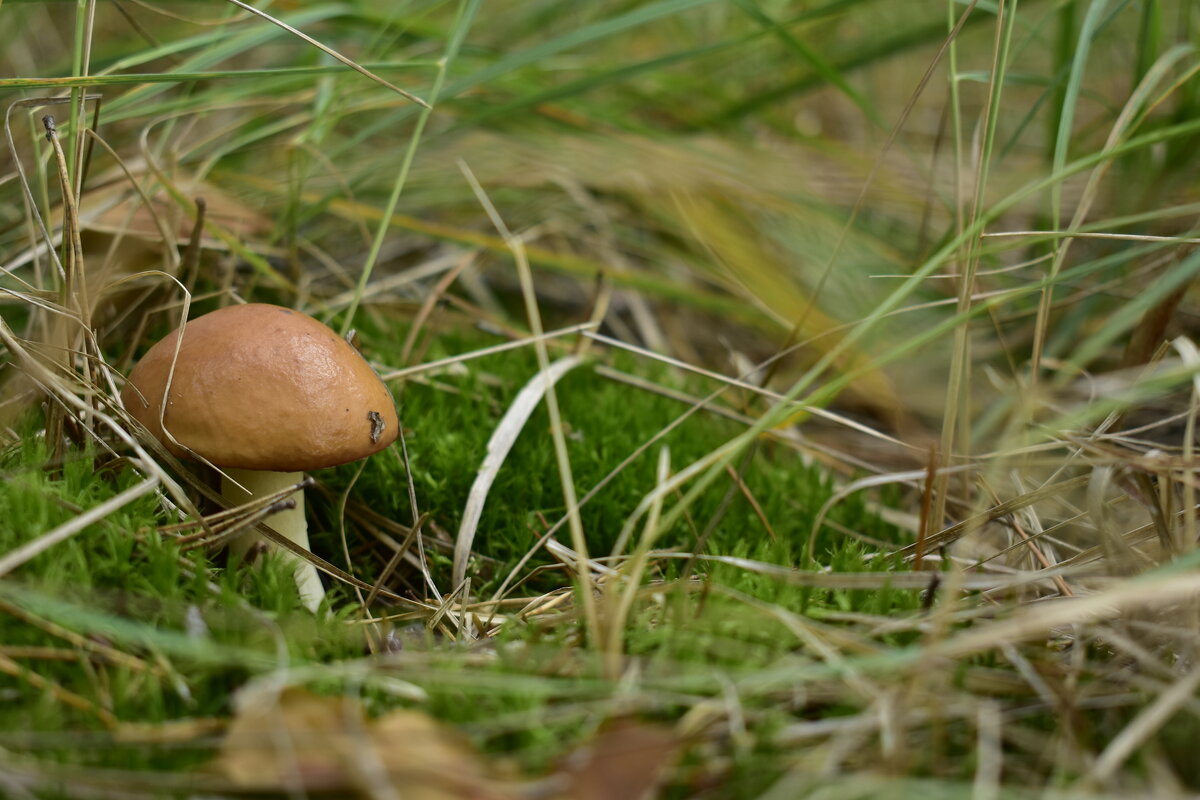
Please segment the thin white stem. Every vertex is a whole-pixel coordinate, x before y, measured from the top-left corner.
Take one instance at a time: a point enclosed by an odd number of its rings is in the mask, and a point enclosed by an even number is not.
[[[222,479],[222,495],[233,504],[240,505],[291,487],[303,480],[303,472],[278,472],[224,468]],[[303,491],[297,491],[292,496],[296,504],[294,508],[276,512],[266,520],[275,531],[306,550],[310,550],[304,504]],[[296,561],[295,575],[301,599],[304,605],[315,612],[324,598],[324,589],[317,570],[312,564],[290,554],[285,554],[286,558]],[[234,555],[245,551],[253,540],[248,532],[230,545]]]

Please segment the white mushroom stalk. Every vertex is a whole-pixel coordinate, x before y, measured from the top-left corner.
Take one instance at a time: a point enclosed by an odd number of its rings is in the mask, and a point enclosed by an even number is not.
[[[233,505],[242,505],[296,486],[304,479],[303,472],[281,472],[227,468],[222,470],[221,495]],[[276,511],[265,520],[277,533],[306,550],[310,550],[303,489],[290,494],[295,506]],[[302,603],[315,613],[326,594],[317,569],[310,563],[288,552],[283,556],[294,564],[296,581]],[[244,554],[254,540],[252,532],[247,531],[230,544],[231,555],[236,558]]]

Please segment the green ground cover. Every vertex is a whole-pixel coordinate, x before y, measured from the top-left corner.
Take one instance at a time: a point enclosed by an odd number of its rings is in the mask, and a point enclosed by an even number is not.
[[[267,3],[80,3],[0,2],[0,95],[8,116],[0,182],[0,795],[18,797],[302,796],[614,800],[647,791],[667,798],[1185,796],[1200,785],[1191,751],[1197,728],[1196,346],[1200,5],[1193,0],[895,3],[882,0],[563,0]],[[244,563],[206,542],[204,526],[249,519],[251,508],[221,519],[209,470],[178,464],[144,440],[116,402],[125,376],[150,344],[177,325],[186,297],[194,315],[242,300],[300,308],[361,345],[395,394],[405,439],[364,462],[316,472],[307,497],[313,552],[344,573],[316,615],[301,606],[287,563],[268,549]],[[533,410],[497,471],[468,547],[454,553],[488,443],[548,361],[581,356]]]

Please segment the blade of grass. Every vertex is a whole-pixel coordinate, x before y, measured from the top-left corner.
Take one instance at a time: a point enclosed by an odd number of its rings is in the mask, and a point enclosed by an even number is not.
[[[424,100],[391,83],[330,47],[309,36],[293,26],[250,5],[239,0],[225,0],[275,25],[318,49],[359,73],[392,91],[426,109],[431,108],[430,104]]]
[[[0,586],[0,597],[68,629],[101,636],[109,641],[153,650],[200,664],[223,666],[234,664],[257,670],[268,669],[279,665],[279,655],[249,648],[218,643],[210,639],[196,638],[181,631],[165,630],[143,622],[118,616],[99,610],[93,606],[71,603],[43,592],[23,587],[11,582],[2,582]]]
[[[1017,16],[1017,0],[998,2],[991,75],[982,124],[983,144],[975,175],[975,192],[967,217],[967,226],[973,226],[982,212],[997,127],[999,122],[1004,77],[1007,72],[1011,42]],[[956,454],[960,449],[965,453],[970,451],[966,388],[970,385],[971,360],[969,324],[954,329],[951,362],[945,397],[939,452],[949,465],[954,463]],[[960,264],[961,275],[958,281],[958,310],[960,314],[969,310],[975,290],[980,240],[976,237],[967,241]],[[949,488],[950,472],[938,473],[933,495],[933,508],[930,518],[935,527],[940,527],[944,519]]]
[[[0,78],[0,89],[55,89],[188,82],[231,80],[256,80],[266,78],[282,78],[336,75],[343,74],[344,70],[340,67],[316,65],[257,69],[222,70],[186,72],[98,74],[84,77],[30,78]],[[375,63],[368,65],[374,70],[381,71],[422,68],[436,66],[436,62],[416,60],[403,62]]]
[[[618,680],[621,674],[627,621],[635,600],[640,589],[643,575],[649,562],[650,551],[659,532],[657,524],[661,511],[664,494],[657,491],[648,512],[642,535],[633,553],[623,592],[621,582],[613,582],[608,588],[610,592],[609,605],[616,607],[606,616],[605,623],[607,636],[603,646],[604,673],[609,680]],[[660,450],[656,473],[656,485],[661,486],[666,480],[670,471],[670,450],[665,446]]]
[[[426,125],[440,96],[446,76],[458,53],[482,0],[462,0],[459,5],[446,48],[438,66],[428,103],[421,103],[424,107],[419,115],[395,181],[370,250],[359,277],[355,295],[343,317],[340,332],[343,337],[347,335],[352,326],[359,303],[380,254],[389,225],[393,217]]]
[[[616,36],[662,18],[673,16],[693,8],[711,4],[716,0],[660,0],[619,15],[592,23],[539,43],[529,48],[505,55],[483,68],[449,84],[443,92],[444,98],[456,98],[472,89],[527,66],[544,62],[559,53]],[[410,114],[412,109],[403,109],[361,129],[355,136],[348,138],[342,146],[342,150],[355,150],[364,141],[395,125]]]
[[[847,81],[843,74],[825,59],[814,49],[795,36],[784,26],[767,14],[755,0],[734,0],[735,5],[765,30],[780,40],[786,48],[810,66],[814,74],[823,81],[833,86],[863,112],[866,117],[877,127],[884,130],[888,127],[876,107]]]
[[[509,102],[482,110],[464,118],[463,127],[477,127],[481,122],[555,101],[581,96],[595,89],[622,83],[643,74],[652,75],[670,66],[715,55],[722,52],[749,47],[777,31],[783,31],[805,22],[812,22],[846,13],[870,0],[836,0],[821,6],[797,13],[782,22],[772,22],[769,28],[756,30],[748,34],[615,67],[587,74],[581,78],[537,92],[525,94]]]
[[[1071,70],[1064,92],[1055,138],[1055,145],[1051,168],[1054,173],[1060,172],[1066,164],[1077,104],[1091,47],[1095,39],[1096,30],[1108,5],[1108,0],[1092,0],[1076,42],[1071,49],[1073,53]],[[1049,322],[1049,313],[1053,295],[1053,283],[1045,291],[1040,301],[1035,327],[1030,368],[1031,387],[1036,389],[1040,377],[1042,356]],[[1058,229],[1062,208],[1062,183],[1056,183],[1050,186],[1051,228]],[[1050,278],[1055,277],[1061,265],[1057,244],[1054,244],[1055,258],[1052,262]],[[1073,1],[1064,8],[1063,13],[1068,14],[1074,5]]]
[[[195,49],[196,53],[175,66],[178,72],[202,71],[215,64],[249,53],[279,37],[279,29],[268,24],[234,27],[231,31],[228,26],[120,60],[102,74],[108,74],[137,65],[144,64],[174,53]],[[106,104],[108,120],[161,114],[162,110],[153,108],[148,101],[171,88],[168,84],[151,84],[137,87],[114,98]],[[297,25],[313,24],[330,19],[339,13],[341,6],[320,6],[299,11],[285,18]],[[186,109],[195,110],[197,98],[184,98],[173,101]]]
[[[83,87],[76,87],[71,90],[69,137],[67,150],[68,154],[68,173],[71,177],[69,185],[74,195],[78,197],[82,194],[83,180],[82,170],[84,137],[83,133],[84,105],[85,101]],[[95,14],[95,0],[76,0],[74,43],[72,50],[72,75],[86,78],[90,70],[92,36]]]
[[[1111,149],[1089,155],[1065,166],[1062,171],[1034,180],[1016,192],[995,203],[959,235],[947,242],[886,298],[791,386],[755,423],[724,446],[691,466],[705,465],[704,471],[679,502],[664,515],[662,525],[669,527],[677,523],[683,514],[723,471],[725,466],[755,438],[786,419],[791,403],[816,382],[835,362],[844,347],[851,347],[901,304],[941,264],[968,241],[979,235],[989,222],[998,217],[1022,199],[1104,161],[1149,145],[1154,142],[1168,140],[1200,129],[1200,119],[1162,128],[1129,140]],[[808,395],[805,402],[812,405],[826,404],[852,379],[857,369],[826,381]],[[914,348],[917,342],[929,341],[946,326],[940,325],[893,347],[887,358],[893,358]],[[677,474],[692,477],[690,468]]]
[[[760,112],[765,107],[781,105],[790,98],[818,88],[824,84],[823,78],[816,74],[809,74],[801,78],[776,86],[737,102],[700,122],[699,126],[706,129],[723,127]],[[869,47],[856,51],[853,55],[835,62],[833,68],[840,74],[848,73],[914,48],[946,40],[946,29],[942,23],[932,23],[912,31],[902,32]],[[965,27],[972,27],[987,19],[984,15],[972,14],[966,18]]]
[[[549,382],[550,362],[545,341],[539,338],[534,342],[540,371],[546,384],[545,395],[555,453],[576,561],[576,574],[588,639],[595,646],[602,646],[586,541],[556,392],[553,384]],[[541,337],[544,332],[530,268],[522,240],[512,235],[488,197],[465,163],[460,162],[460,168],[497,230],[510,246],[517,269],[531,332],[536,337]]]

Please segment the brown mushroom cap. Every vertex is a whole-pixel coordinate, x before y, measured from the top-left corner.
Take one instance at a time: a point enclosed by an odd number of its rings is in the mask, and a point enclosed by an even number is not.
[[[187,322],[180,346],[164,420],[166,428],[186,450],[171,443],[160,426],[160,410],[179,333],[177,329],[152,347],[133,370],[121,394],[126,409],[179,457],[188,457],[188,449],[220,467],[292,472],[323,468],[357,460],[387,447],[398,435],[398,421],[391,393],[355,348],[319,321],[292,309],[266,304],[250,304],[225,307]]]

